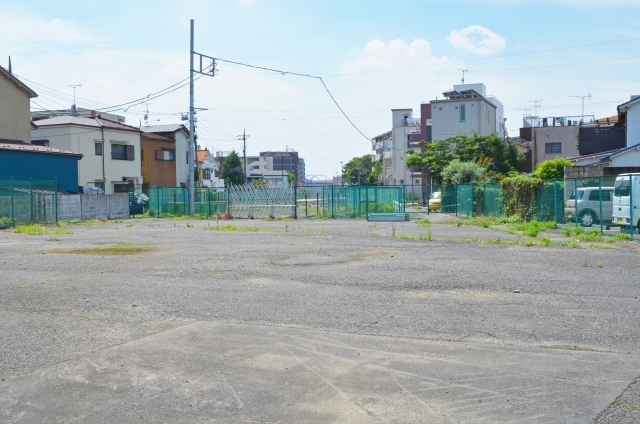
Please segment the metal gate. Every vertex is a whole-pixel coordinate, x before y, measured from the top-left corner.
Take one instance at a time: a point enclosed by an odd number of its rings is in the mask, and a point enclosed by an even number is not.
[[[296,217],[296,198],[295,187],[276,188],[249,184],[250,185],[232,185],[228,187],[229,203],[229,215],[233,218],[251,218],[249,219],[268,217],[272,218],[285,217]]]

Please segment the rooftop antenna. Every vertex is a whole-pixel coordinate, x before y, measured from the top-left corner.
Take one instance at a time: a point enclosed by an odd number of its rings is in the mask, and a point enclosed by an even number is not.
[[[149,112],[148,107],[148,103],[144,104],[146,105],[144,117],[145,122],[145,126],[148,126],[148,116]]]
[[[534,103],[534,116],[538,117],[538,108],[541,108],[541,104],[543,101],[542,99],[538,99],[540,100],[528,101],[528,103]]]
[[[12,74],[12,67],[11,62],[11,58],[9,55],[8,70],[9,74]]]
[[[76,110],[76,98],[75,94],[76,88],[82,87],[81,86],[81,84],[78,84],[74,85],[67,85],[73,89],[73,104],[71,110],[72,108],[72,112],[75,116]]]
[[[463,77],[462,75],[461,83],[464,84],[465,82],[464,74],[469,71],[465,69],[458,68],[458,70],[462,71]]]
[[[584,101],[585,99],[589,99],[590,101],[591,96],[590,92],[587,96],[571,96],[569,97],[577,98],[581,98],[582,102],[582,110],[581,123],[584,122]]]

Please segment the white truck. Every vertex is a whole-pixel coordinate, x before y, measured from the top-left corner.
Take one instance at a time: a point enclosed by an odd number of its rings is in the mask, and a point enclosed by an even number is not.
[[[612,218],[613,224],[621,226],[622,229],[636,229],[640,232],[640,173],[627,174],[619,175],[616,179],[613,198],[613,209]]]

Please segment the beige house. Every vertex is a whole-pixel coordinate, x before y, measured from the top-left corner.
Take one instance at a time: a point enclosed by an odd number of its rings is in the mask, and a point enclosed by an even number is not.
[[[38,95],[18,79],[9,71],[0,66],[0,142],[19,142],[30,143],[31,120],[30,115],[30,99]]]
[[[104,190],[106,194],[125,192],[131,187],[138,189],[142,188],[141,153],[141,129],[99,117],[59,116],[37,121],[37,129],[31,130],[31,143],[56,148],[82,154],[85,158],[79,163],[78,172],[78,184],[98,187]]]

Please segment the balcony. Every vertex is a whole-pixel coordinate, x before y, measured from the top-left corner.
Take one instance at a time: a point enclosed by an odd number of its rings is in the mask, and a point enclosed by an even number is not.
[[[552,127],[573,126],[577,126],[589,124],[595,124],[596,122],[594,115],[586,115],[582,116],[567,116],[545,117],[529,116],[523,118],[523,128],[542,127]]]

